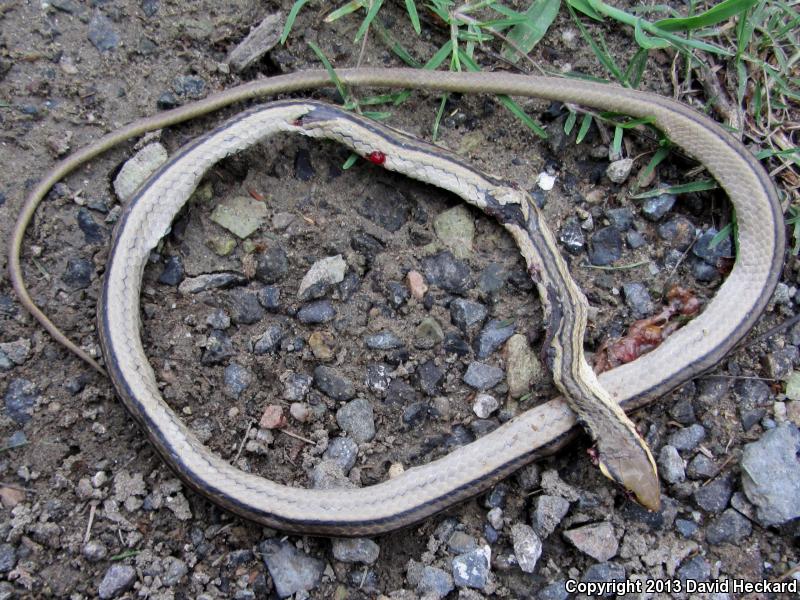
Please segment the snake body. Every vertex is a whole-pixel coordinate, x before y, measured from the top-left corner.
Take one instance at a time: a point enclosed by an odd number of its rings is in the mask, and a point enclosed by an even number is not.
[[[336,74],[346,84],[357,86],[421,88],[447,91],[496,93],[554,99],[651,119],[676,144],[703,163],[729,195],[737,214],[739,251],[733,270],[704,312],[651,353],[596,378],[586,364],[572,321],[585,325],[585,299],[568,277],[556,246],[524,195],[428,146],[354,117],[330,114],[331,109],[312,102],[290,101],[247,111],[184,148],[150,179],[125,208],[113,242],[99,306],[99,332],[109,374],[119,395],[164,458],[190,486],[229,510],[270,526],[290,531],[329,535],[371,535],[411,524],[481,491],[533,459],[562,445],[575,423],[575,416],[563,399],[555,399],[522,414],[491,433],[435,462],[410,469],[400,476],[365,489],[308,490],[288,487],[242,472],[208,451],[163,401],[141,343],[139,331],[139,293],[145,260],[205,171],[215,161],[278,131],[295,131],[305,135],[335,138],[361,153],[383,152],[390,168],[450,190],[498,218],[516,240],[541,293],[548,317],[554,378],[598,440],[604,472],[634,490],[643,504],[658,505],[658,483],[641,465],[652,465],[651,455],[619,408],[632,411],[714,365],[752,326],[765,307],[777,281],[783,259],[784,237],[781,210],[772,182],[752,155],[713,121],[676,102],[655,95],[591,82],[502,74],[435,73],[401,69],[342,70]],[[85,161],[124,139],[199,115],[239,100],[330,85],[326,72],[303,72],[246,84],[185,107],[143,119],[109,135],[57,165],[27,198],[11,240],[10,273],[20,300],[55,337],[85,359],[91,359],[64,336],[30,300],[20,276],[19,253],[25,228],[40,200],[54,183]],[[580,398],[601,396],[585,406]]]

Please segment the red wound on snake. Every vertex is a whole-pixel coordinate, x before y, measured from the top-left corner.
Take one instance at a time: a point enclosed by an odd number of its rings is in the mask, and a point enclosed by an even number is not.
[[[378,151],[374,151],[367,155],[367,159],[374,164],[379,165],[383,165],[386,160],[386,155],[382,152]]]

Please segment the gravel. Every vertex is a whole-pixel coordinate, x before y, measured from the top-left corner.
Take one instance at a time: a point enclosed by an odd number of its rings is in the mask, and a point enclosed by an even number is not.
[[[4,396],[5,410],[6,415],[19,425],[23,425],[31,419],[33,410],[40,398],[39,391],[35,383],[27,379],[21,378],[17,378],[10,381],[7,388]]]
[[[373,564],[378,558],[380,551],[378,544],[371,540],[366,538],[352,538],[348,539],[340,538],[336,538],[332,540],[332,550],[335,559],[342,562],[351,563]]]
[[[355,388],[352,381],[335,368],[322,365],[314,369],[314,385],[321,391],[333,399],[339,401],[345,401],[351,399],[355,394]]]
[[[348,403],[337,411],[336,416],[337,423],[345,432],[357,442],[362,443],[371,441],[374,437],[376,432],[372,407],[368,400],[362,398],[358,398]]]
[[[481,362],[473,361],[469,365],[463,379],[466,384],[480,391],[491,389],[502,381],[504,374],[502,369]]]
[[[670,445],[665,445],[660,451],[658,459],[658,466],[660,475],[667,483],[671,484],[680,483],[684,481],[686,477],[683,460],[675,447]]]
[[[341,255],[335,255],[316,261],[306,273],[301,281],[297,294],[299,299],[303,301],[320,298],[326,295],[333,286],[343,281],[345,273],[347,267],[346,263]]]
[[[601,229],[597,231],[592,235],[589,255],[589,259],[592,265],[599,266],[605,266],[610,265],[621,258],[623,245],[621,233],[616,227],[610,226]]]
[[[185,275],[183,262],[180,256],[174,255],[167,258],[164,264],[164,268],[158,278],[158,282],[166,285],[177,286],[183,281]]]
[[[458,555],[452,559],[452,571],[454,584],[458,587],[466,587],[478,589],[482,589],[486,587],[490,572],[489,553],[488,548],[477,548],[468,552]]]
[[[297,319],[304,324],[322,324],[332,321],[336,315],[336,310],[329,300],[319,300],[305,305],[297,312]]]
[[[521,570],[526,573],[533,573],[538,561],[541,556],[543,547],[541,539],[539,537],[530,526],[518,523],[512,526],[511,531],[513,549],[518,563]]]
[[[282,246],[277,244],[270,244],[261,252],[256,255],[256,259],[255,278],[259,281],[266,284],[273,284],[282,280],[288,272],[288,258]]]
[[[382,331],[365,337],[365,342],[368,348],[379,350],[386,350],[400,348],[404,346],[403,341],[390,331]]]
[[[98,596],[103,600],[115,598],[132,588],[136,578],[136,571],[132,566],[120,564],[116,564],[111,566],[106,572],[98,588]]]
[[[253,348],[253,352],[257,355],[262,355],[277,351],[285,335],[283,326],[278,323],[273,323],[268,325],[264,332],[255,342]]]
[[[331,440],[323,455],[324,458],[331,460],[340,466],[344,474],[347,474],[355,464],[358,454],[358,444],[349,437],[338,437]]]
[[[732,483],[728,477],[720,477],[699,488],[694,492],[693,497],[696,504],[705,511],[717,513],[726,508],[730,500],[732,493]]]
[[[706,530],[706,540],[711,544],[716,545],[722,543],[738,543],[751,534],[752,530],[752,526],[749,520],[737,511],[731,508],[726,510],[709,524]]]
[[[492,319],[487,323],[476,337],[473,343],[473,348],[478,359],[484,359],[488,357],[492,354],[515,333],[515,324],[506,320]]]
[[[570,507],[570,502],[563,497],[544,494],[540,496],[536,499],[536,505],[531,518],[533,528],[540,537],[545,538],[551,534],[561,522],[568,512]],[[538,485],[538,483],[531,486]]]
[[[696,448],[706,437],[706,432],[704,426],[697,424],[677,430],[668,437],[668,444],[674,447],[679,451],[690,451]]]
[[[423,260],[424,274],[429,285],[433,285],[451,293],[464,294],[472,285],[470,270],[466,263],[458,259],[449,251],[442,251]]]
[[[259,551],[272,579],[277,595],[281,598],[285,598],[299,592],[304,592],[314,589],[319,585],[325,568],[324,562],[305,553],[298,549],[289,541],[271,540],[263,541],[259,546]]]
[[[450,310],[451,322],[462,330],[466,334],[472,328],[482,323],[488,313],[487,307],[478,302],[462,298],[457,298],[450,303]]]
[[[615,556],[618,550],[618,541],[613,526],[608,522],[587,525],[564,532],[564,537],[579,550],[600,562],[604,562]]]

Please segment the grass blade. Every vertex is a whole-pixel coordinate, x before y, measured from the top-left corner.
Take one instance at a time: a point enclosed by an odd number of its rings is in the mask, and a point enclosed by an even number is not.
[[[501,56],[516,63],[520,58],[517,48],[526,54],[531,51],[547,32],[554,20],[560,8],[561,0],[535,0],[524,14],[525,21],[514,26],[508,34],[508,39],[515,43],[518,48],[504,46]]]
[[[418,36],[421,34],[421,27],[416,7],[414,0],[405,0],[405,4],[408,15],[414,29]]]
[[[281,45],[285,44],[290,32],[299,13],[303,6],[309,2],[309,0],[296,0],[289,12],[280,40]]]
[[[329,14],[324,18],[324,22],[329,23],[333,22],[342,17],[352,13],[364,7],[361,0],[351,0]]]
[[[369,10],[358,30],[354,39],[355,42],[359,42],[363,38],[372,22],[377,14],[384,0],[372,0]]]
[[[748,10],[757,3],[758,0],[724,0],[703,13],[688,17],[663,19],[654,23],[654,26],[665,31],[690,31],[705,27],[710,27]]]
[[[688,183],[648,191],[631,196],[632,199],[644,199],[658,196],[664,194],[676,194],[687,193],[710,190],[718,188],[718,184],[713,180],[707,179]]]
[[[576,144],[580,144],[585,138],[588,133],[590,127],[592,122],[592,116],[588,114],[585,114],[582,120],[576,139]]]
[[[350,103],[350,95],[347,89],[337,75],[330,62],[321,49],[313,42],[309,41],[308,44],[323,64],[330,78],[336,87],[340,95],[347,105]]]

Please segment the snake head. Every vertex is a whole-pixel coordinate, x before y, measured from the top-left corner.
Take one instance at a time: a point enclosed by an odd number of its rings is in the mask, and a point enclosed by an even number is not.
[[[598,466],[604,475],[622,486],[633,495],[637,502],[649,510],[658,511],[661,505],[660,498],[660,487],[656,467],[651,454],[644,441],[640,439],[641,443],[622,452],[619,447],[608,449],[598,445]]]

